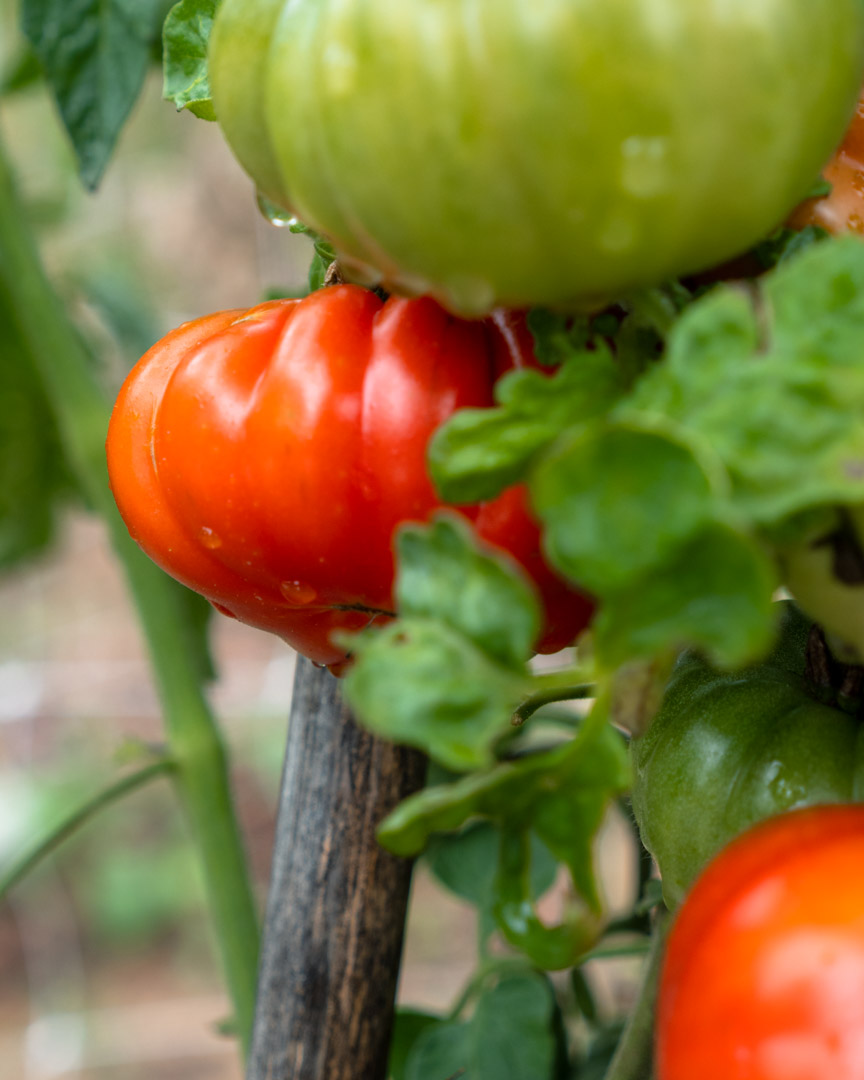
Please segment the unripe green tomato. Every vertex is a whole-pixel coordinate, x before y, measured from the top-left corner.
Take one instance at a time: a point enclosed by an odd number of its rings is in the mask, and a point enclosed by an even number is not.
[[[662,876],[664,896],[670,907],[678,904],[703,867],[733,838],[757,822],[796,807],[864,799],[864,725],[840,709],[819,702],[805,679],[807,637],[811,623],[790,603],[784,605],[780,642],[767,662],[738,673],[719,673],[693,652],[684,654],[675,668],[661,708],[645,734],[630,743],[634,768],[633,807],[645,844],[657,861]]]
[[[864,68],[864,6],[860,0],[497,0],[222,0],[211,43],[210,70],[215,110],[228,141],[265,194],[332,239],[349,266],[409,293],[430,293],[459,314],[482,314],[495,305],[581,307],[643,285],[709,267],[745,249],[782,221],[813,184],[852,116]]]
[[[817,620],[832,638],[832,646],[843,661],[864,664],[864,580],[845,582],[838,577],[837,570],[843,572],[841,551],[841,566],[837,567],[838,553],[824,532],[779,552],[783,580],[801,607]],[[854,565],[864,560],[864,507],[852,506],[843,509],[847,532],[845,542],[858,547],[848,577],[855,578],[864,570],[864,566]]]

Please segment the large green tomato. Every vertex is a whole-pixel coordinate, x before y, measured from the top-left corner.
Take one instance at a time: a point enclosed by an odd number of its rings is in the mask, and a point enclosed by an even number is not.
[[[816,698],[817,691],[805,680],[806,646],[811,623],[791,604],[785,603],[778,646],[767,662],[738,673],[718,673],[695,653],[684,654],[675,669],[660,710],[644,735],[631,741],[634,770],[633,806],[645,844],[659,862],[667,904],[676,905],[707,862],[733,838],[757,822],[795,807],[864,799],[864,726],[857,718]]]
[[[228,141],[263,192],[333,240],[349,268],[409,293],[430,293],[459,314],[481,314],[496,304],[581,306],[719,262],[746,248],[780,222],[811,187],[854,113],[864,63],[864,4],[859,0],[376,0],[222,0],[211,43],[210,70],[215,110]]]
[[[837,511],[837,521],[833,527],[821,530],[796,545],[782,548],[778,552],[784,581],[802,607],[818,621],[832,638],[832,645],[840,656],[849,662],[864,663],[864,506],[850,506]]]

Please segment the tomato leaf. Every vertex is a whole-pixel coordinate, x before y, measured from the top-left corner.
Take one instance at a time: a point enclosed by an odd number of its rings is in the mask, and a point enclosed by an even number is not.
[[[498,664],[463,635],[437,621],[403,618],[381,630],[352,638],[352,645],[358,658],[346,678],[345,693],[364,725],[384,738],[423,749],[434,759],[449,768],[461,771],[487,766],[494,760],[493,748],[511,729],[511,718],[516,705],[531,690],[527,669],[522,677]]]
[[[470,822],[460,833],[432,835],[426,849],[425,862],[440,883],[457,895],[484,911],[491,911],[495,898],[495,881],[499,856],[500,834],[489,822]],[[530,868],[532,896],[537,899],[553,885],[559,865],[545,845],[532,832]]]
[[[713,517],[716,502],[711,481],[690,448],[662,431],[642,431],[629,427],[601,425],[578,433],[547,456],[537,470],[531,484],[534,506],[546,526],[546,548],[554,566],[598,595],[624,587],[667,560],[672,552]]]
[[[538,454],[554,441],[560,431],[606,413],[627,387],[622,374],[607,346],[600,344],[596,349],[571,352],[561,369],[553,375],[525,369],[511,373],[497,383],[495,390],[498,409],[466,409],[458,412],[435,434],[429,449],[430,472],[442,497],[449,502],[469,503],[492,497],[523,478]]]
[[[441,1023],[439,1017],[412,1009],[399,1009],[395,1015],[390,1047],[388,1074],[389,1080],[406,1080],[406,1070],[408,1058],[415,1044],[424,1031]]]
[[[518,671],[530,653],[540,627],[540,610],[534,594],[520,570],[506,556],[478,548],[467,522],[455,515],[440,514],[430,526],[406,526],[400,529],[397,540],[398,566],[396,593],[398,609],[407,617],[436,618],[463,634],[493,659]]]
[[[731,476],[733,501],[741,514],[756,525],[772,528],[801,511],[838,503],[852,504],[864,501],[864,339],[864,244],[855,236],[815,243],[764,277],[755,296],[733,287],[720,288],[690,307],[672,331],[666,363],[648,375],[627,408],[670,417],[711,448]]]
[[[18,55],[14,56],[5,64],[0,72],[0,97],[9,96],[28,89],[37,83],[42,77],[42,71],[41,66],[37,58],[30,48],[25,47]]]
[[[639,657],[653,656],[673,648],[693,645],[705,649],[720,667],[736,667],[765,654],[773,638],[772,594],[778,584],[775,567],[766,550],[756,540],[727,526],[713,523],[670,556],[669,560],[619,592],[607,594],[594,625],[595,645],[600,662],[612,668]]]
[[[433,834],[461,829],[471,818],[484,818],[511,832],[532,829],[555,858],[566,863],[579,890],[592,905],[597,904],[592,867],[591,842],[611,797],[626,790],[630,775],[623,738],[598,715],[566,745],[533,754],[447,784],[429,788],[402,803],[379,827],[378,837],[383,846],[397,855],[410,856],[422,851]]]
[[[547,978],[533,971],[502,977],[497,984],[481,993],[471,1020],[464,1023],[448,1023],[428,1028],[420,1037],[410,1053],[406,1070],[406,1080],[447,1080],[451,1077],[463,1077],[467,1080],[552,1080],[557,1048],[554,1028],[555,1002],[553,991]]]
[[[140,92],[150,60],[153,44],[159,40],[167,0],[21,0],[21,25],[38,58],[76,152],[82,182],[91,190],[98,185],[120,132]]]
[[[396,543],[400,560],[395,592],[402,617],[382,630],[367,632],[350,639],[357,658],[346,680],[346,694],[366,727],[388,738],[424,749],[436,761],[457,771],[490,765],[496,744],[511,731],[514,708],[531,692],[532,679],[526,663],[540,623],[537,601],[520,572],[501,555],[480,550],[466,522],[454,515],[440,515],[431,526],[411,526],[401,529]]]
[[[164,50],[164,83],[163,94],[166,99],[174,102],[179,110],[187,109],[201,119],[215,121],[216,117],[211,98],[207,64],[207,49],[218,0],[181,0],[170,11],[165,22],[163,34]]]
[[[0,458],[0,570],[5,570],[43,550],[53,540],[58,507],[75,492],[75,485],[66,464],[56,424],[29,349],[17,330],[11,303],[0,288],[0,398],[4,402],[0,417],[0,444],[4,448]]]

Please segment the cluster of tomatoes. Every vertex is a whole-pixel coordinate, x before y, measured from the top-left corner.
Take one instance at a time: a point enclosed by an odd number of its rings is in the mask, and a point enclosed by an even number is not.
[[[276,301],[187,322],[156,345],[132,371],[117,402],[107,443],[112,487],[131,534],[154,560],[226,614],[276,633],[314,661],[338,668],[346,654],[331,635],[393,618],[394,535],[401,522],[426,520],[441,504],[427,474],[426,449],[434,431],[459,408],[493,406],[495,381],[514,367],[537,364],[522,311],[534,305],[591,311],[633,289],[709,269],[745,251],[779,224],[805,196],[841,135],[863,72],[864,14],[859,0],[742,4],[608,0],[431,4],[399,0],[222,0],[211,43],[210,68],[215,109],[226,138],[263,195],[333,241],[350,284],[331,285],[300,300]],[[732,844],[692,889],[675,923],[662,982],[658,1034],[658,1080],[862,1080],[864,1069],[864,808],[826,808],[782,815]],[[458,508],[485,543],[509,556],[532,578],[546,615],[537,650],[554,651],[572,642],[591,620],[592,601],[548,567],[525,491],[516,486],[490,502]],[[798,206],[791,223],[864,232],[864,118],[861,114],[825,174],[834,190]]]

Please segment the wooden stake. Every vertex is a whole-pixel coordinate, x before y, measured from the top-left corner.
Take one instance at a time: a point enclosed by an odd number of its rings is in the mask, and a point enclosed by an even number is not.
[[[421,754],[383,742],[357,726],[340,695],[338,680],[301,658],[298,662],[282,785],[260,972],[255,1026],[247,1080],[385,1080],[412,864],[388,855],[375,842],[375,827],[402,799],[422,787],[426,762]]]

